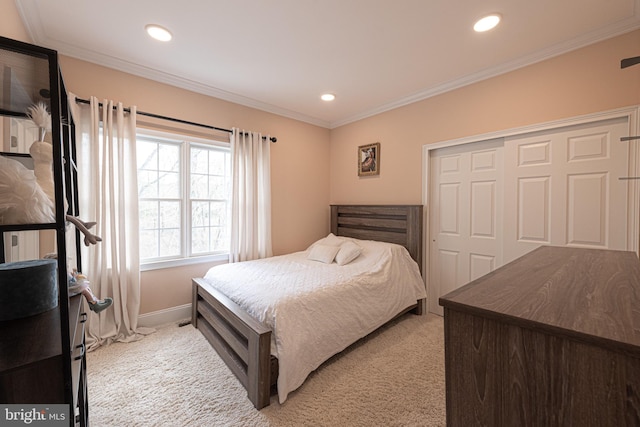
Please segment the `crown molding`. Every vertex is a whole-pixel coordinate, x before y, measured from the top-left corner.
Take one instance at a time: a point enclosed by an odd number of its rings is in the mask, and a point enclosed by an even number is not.
[[[516,70],[590,45],[636,30],[640,28],[640,0],[636,0],[635,16],[619,22],[611,26],[553,46],[547,49],[522,57],[499,66],[486,69],[439,85],[397,100],[329,124],[332,129],[420,101],[472,84]]]
[[[59,53],[64,55],[151,80],[187,90],[244,106],[311,124],[325,128],[329,128],[329,123],[300,113],[282,108],[208,85],[192,80],[136,64],[110,56],[67,45],[57,42],[56,47]]]

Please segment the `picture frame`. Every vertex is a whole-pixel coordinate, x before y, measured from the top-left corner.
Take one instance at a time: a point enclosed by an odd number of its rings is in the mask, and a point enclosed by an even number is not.
[[[379,175],[380,171],[380,142],[364,145],[358,147],[358,176],[366,176]]]

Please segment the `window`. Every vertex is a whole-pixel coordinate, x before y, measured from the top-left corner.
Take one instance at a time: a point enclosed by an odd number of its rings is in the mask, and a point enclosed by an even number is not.
[[[140,262],[148,268],[171,266],[202,260],[217,255],[226,255],[229,250],[230,168],[230,152],[228,144],[161,133],[138,132],[137,140],[138,182],[140,233]]]

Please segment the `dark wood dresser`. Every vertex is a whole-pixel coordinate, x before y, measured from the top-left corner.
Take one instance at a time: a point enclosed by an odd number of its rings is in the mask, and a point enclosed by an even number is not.
[[[40,314],[16,320],[0,322],[0,402],[8,404],[40,403],[65,403],[64,385],[65,381],[62,367],[65,357],[59,337],[56,333],[60,328],[59,307]],[[82,295],[77,295],[69,299],[69,334],[71,338],[72,380],[74,402],[70,407],[83,413],[86,409],[85,403],[86,387],[85,343],[84,326],[87,316],[83,309]]]
[[[444,310],[447,425],[454,426],[640,426],[640,263],[635,253],[629,252],[558,247],[542,247],[440,298]]]

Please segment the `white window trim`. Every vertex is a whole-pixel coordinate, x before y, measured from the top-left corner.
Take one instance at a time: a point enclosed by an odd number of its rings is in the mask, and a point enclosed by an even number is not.
[[[192,265],[204,263],[227,263],[229,259],[229,253],[218,253],[220,254],[201,256],[197,256],[185,258],[158,261],[140,262],[140,272],[149,271],[161,269],[179,267],[188,265]]]
[[[217,147],[228,149],[230,148],[230,142],[206,139],[194,136],[175,133],[168,131],[160,131],[140,127],[136,129],[136,134],[171,142],[188,140],[188,144],[180,143],[181,159],[181,170],[184,170],[181,188],[182,196],[181,206],[183,221],[183,226],[186,228],[181,241],[183,257],[181,258],[162,259],[158,258],[148,261],[140,260],[140,271],[150,271],[154,270],[206,263],[221,263],[228,262],[229,256],[229,252],[223,252],[198,256],[184,256],[187,253],[191,243],[191,219],[186,213],[187,204],[189,203],[187,195],[187,183],[185,177],[190,176],[190,163],[188,160],[188,146],[192,145],[199,145]]]

